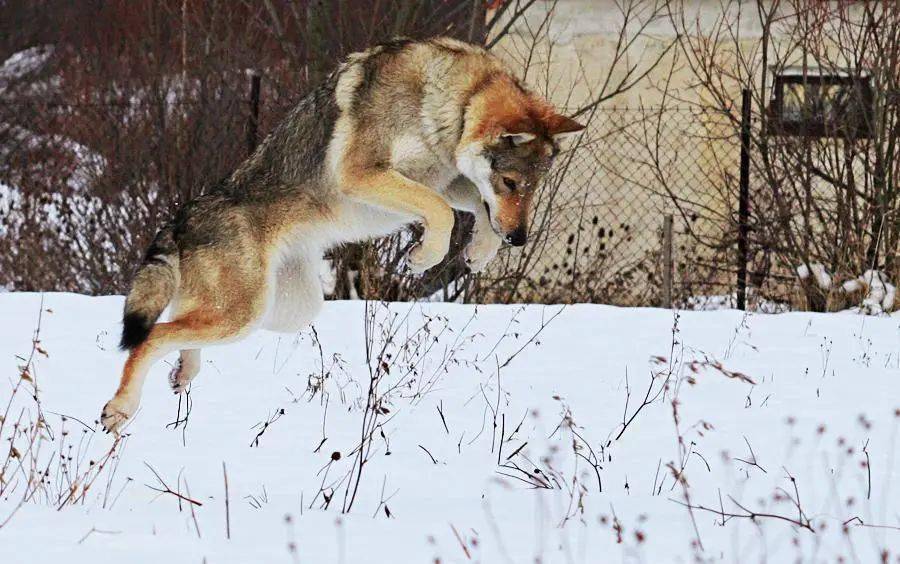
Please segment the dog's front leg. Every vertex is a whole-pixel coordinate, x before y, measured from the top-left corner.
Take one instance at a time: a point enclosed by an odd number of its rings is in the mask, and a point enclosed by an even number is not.
[[[481,272],[495,256],[502,245],[502,239],[494,230],[477,188],[463,176],[459,176],[449,187],[446,194],[451,206],[458,209],[472,213],[475,219],[471,239],[466,248],[464,254],[467,266],[474,272]]]
[[[486,266],[496,255],[502,244],[502,240],[494,231],[490,223],[490,218],[484,209],[479,212],[475,212],[475,222],[473,230],[472,238],[464,251],[466,263],[473,272],[481,272]]]
[[[428,187],[412,180],[392,169],[384,171],[368,171],[345,175],[347,195],[355,199],[389,211],[410,215],[422,221],[425,228],[421,243],[410,252],[409,263],[412,272],[420,273],[438,264],[448,252],[454,217],[452,209],[443,197]]]

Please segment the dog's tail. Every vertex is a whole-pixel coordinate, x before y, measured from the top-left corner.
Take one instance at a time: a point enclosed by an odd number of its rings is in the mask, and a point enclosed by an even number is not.
[[[179,285],[179,256],[172,225],[166,225],[159,231],[148,249],[144,259],[134,278],[131,289],[125,301],[123,320],[123,330],[119,347],[126,350],[135,348],[147,339],[153,326],[173,297]]]

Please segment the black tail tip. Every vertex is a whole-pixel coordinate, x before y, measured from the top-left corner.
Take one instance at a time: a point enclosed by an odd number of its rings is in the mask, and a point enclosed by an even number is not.
[[[126,313],[123,318],[123,330],[120,345],[121,349],[128,350],[135,348],[147,339],[154,323],[154,322],[145,315],[137,313]]]

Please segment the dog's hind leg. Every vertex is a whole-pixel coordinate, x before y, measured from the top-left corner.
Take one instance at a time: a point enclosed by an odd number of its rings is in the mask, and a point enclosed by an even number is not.
[[[311,255],[292,257],[284,261],[277,270],[275,284],[275,292],[263,325],[264,329],[287,333],[295,333],[310,324],[320,312],[324,302],[324,298],[317,260],[318,256],[311,253]]]
[[[120,384],[114,396],[104,407],[101,414],[101,421],[106,431],[117,432],[135,412],[139,404],[144,381],[150,368],[154,363],[175,350],[188,351],[188,360],[200,360],[193,352],[205,345],[233,341],[251,331],[264,312],[267,294],[265,278],[259,269],[238,273],[232,272],[228,287],[219,287],[214,293],[208,285],[199,292],[194,292],[194,298],[189,301],[191,310],[175,315],[171,322],[154,324],[147,339],[131,351],[124,368]]]
[[[175,365],[170,372],[168,378],[170,386],[175,394],[179,394],[186,390],[189,385],[199,372],[201,367],[201,349],[197,348],[195,349],[184,349],[180,350],[179,358]],[[172,304],[174,318],[187,313],[184,307],[176,299]]]

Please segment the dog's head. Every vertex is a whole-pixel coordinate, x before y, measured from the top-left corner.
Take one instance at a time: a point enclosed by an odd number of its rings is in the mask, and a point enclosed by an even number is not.
[[[472,102],[468,110],[473,116],[466,125],[467,131],[457,151],[457,167],[477,186],[494,231],[512,245],[521,247],[527,240],[532,198],[551,166],[563,139],[583,129],[581,124],[556,112],[546,101],[522,89],[517,85],[500,83],[501,88],[489,89],[481,99]]]

